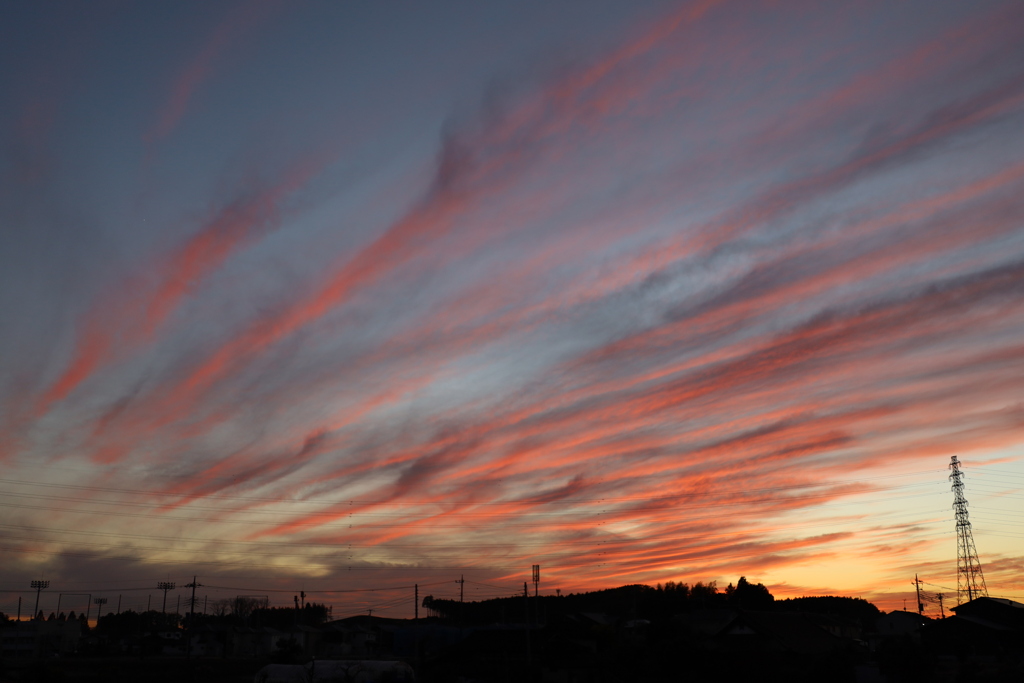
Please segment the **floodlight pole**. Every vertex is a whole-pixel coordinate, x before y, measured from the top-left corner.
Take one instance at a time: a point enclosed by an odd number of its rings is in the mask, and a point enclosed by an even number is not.
[[[102,597],[98,597],[93,599],[93,603],[97,604],[97,626],[100,616],[101,618],[101,612],[104,604],[108,603],[108,598]]]
[[[166,617],[166,597],[168,591],[174,589],[176,584],[173,582],[166,581],[162,581],[157,583],[157,588],[163,591],[163,603],[162,612]]]
[[[32,617],[34,619],[38,613],[38,607],[41,590],[48,588],[50,582],[47,580],[32,580],[29,585],[37,591],[37,596],[35,604],[35,608]]]

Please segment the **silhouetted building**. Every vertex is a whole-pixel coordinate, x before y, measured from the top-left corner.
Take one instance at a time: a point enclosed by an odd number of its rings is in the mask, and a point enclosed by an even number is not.
[[[1019,665],[1024,655],[1024,605],[1008,599],[981,597],[953,608],[954,616],[934,621],[922,630],[922,637],[932,650],[954,658],[960,666],[979,675],[985,674],[991,676],[986,680],[1012,680],[999,677],[1014,672],[1019,676]]]
[[[985,624],[1024,632],[1024,604],[1008,599],[1003,598],[981,597],[955,607],[951,608],[957,618],[965,619],[981,624]]]
[[[77,620],[55,620],[51,621],[31,620],[32,621],[13,622],[0,629],[0,651],[3,657],[43,657],[72,654],[77,651],[82,633],[81,623]]]
[[[895,610],[877,617],[875,624],[875,633],[881,637],[897,637],[908,636],[916,638],[922,629],[930,620],[920,614],[901,610]]]

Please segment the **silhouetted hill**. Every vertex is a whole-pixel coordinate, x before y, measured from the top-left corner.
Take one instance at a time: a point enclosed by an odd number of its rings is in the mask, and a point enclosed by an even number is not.
[[[671,582],[654,587],[640,584],[635,584],[595,591],[562,595],[520,596],[462,603],[456,600],[438,599],[428,596],[423,599],[423,606],[439,617],[469,624],[536,623],[576,613],[598,613],[616,620],[643,619],[657,622],[696,609],[723,608],[809,612],[854,621],[869,627],[880,613],[874,605],[863,599],[831,596],[798,598],[777,601],[762,584],[751,584],[742,576],[735,587],[731,584],[723,591],[719,591],[715,582],[688,584]]]
[[[830,616],[859,623],[865,628],[870,628],[882,613],[875,605],[861,598],[834,596],[809,596],[774,601],[774,609],[778,611],[793,612],[805,612]]]

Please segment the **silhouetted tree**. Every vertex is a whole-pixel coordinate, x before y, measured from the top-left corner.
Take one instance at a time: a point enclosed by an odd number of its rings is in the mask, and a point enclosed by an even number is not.
[[[131,610],[126,610],[118,614],[110,613],[100,618],[97,623],[97,629],[100,633],[119,635],[148,632],[159,628],[163,615],[158,611],[149,611],[138,613]]]
[[[688,584],[684,583],[677,583],[673,581],[668,581],[665,585],[664,589],[667,594],[671,594],[684,600],[689,598],[690,594],[690,588]]]
[[[232,599],[231,612],[244,620],[248,619],[255,610],[268,607],[265,599],[240,596]]]
[[[231,614],[232,600],[228,599],[222,599],[211,602],[208,610],[206,616],[213,617],[220,619],[224,618]]]
[[[297,609],[290,607],[269,607],[255,609],[247,615],[247,622],[250,626],[267,627],[282,629],[289,629],[297,623],[297,618],[302,625],[316,626],[327,622],[330,616],[330,609],[323,603],[309,603],[297,613]],[[238,615],[232,614],[230,618],[240,624]]]
[[[711,605],[718,593],[717,583],[713,580],[707,584],[698,581],[689,591],[689,599],[703,606]]]
[[[725,592],[730,604],[736,607],[755,610],[764,610],[771,609],[774,602],[774,597],[762,583],[754,584],[749,583],[745,577],[741,576],[734,588],[730,583]]]

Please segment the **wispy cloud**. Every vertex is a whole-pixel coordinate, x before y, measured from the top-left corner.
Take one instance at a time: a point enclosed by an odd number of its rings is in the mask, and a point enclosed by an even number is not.
[[[8,448],[49,463],[83,515],[139,510],[171,539],[195,516],[208,521],[189,541],[227,568],[251,551],[281,576],[304,564],[308,575],[335,579],[353,567],[395,581],[400,572],[459,566],[504,582],[538,560],[563,587],[600,587],[611,582],[714,579],[742,571],[781,585],[864,589],[854,578],[813,575],[875,559],[872,580],[889,582],[913,562],[940,571],[947,493],[940,466],[955,452],[1013,460],[1020,447],[1024,248],[1019,126],[1024,117],[1019,8],[1008,5],[962,17],[949,5],[894,37],[879,29],[873,52],[838,27],[877,27],[880,12],[898,24],[908,18],[869,6],[846,6],[841,18],[821,8],[744,19],[727,2],[692,2],[650,24],[642,22],[560,68],[529,70],[474,108],[454,107],[446,125],[433,121],[414,161],[396,154],[398,172],[346,154],[352,169],[374,168],[354,183],[334,176],[333,153],[297,154],[290,168],[232,192],[207,187],[208,215],[158,256],[132,259],[78,320],[71,352],[43,390],[24,402],[32,414],[2,435]],[[187,136],[185,117],[211,115],[193,104],[231,46],[258,24],[276,36],[265,7],[254,17],[239,5],[179,74],[149,142]],[[22,555],[78,551],[74,513],[58,509],[48,533],[19,530]],[[97,527],[89,561],[101,565],[129,535],[129,523],[113,515]],[[1018,586],[1020,552],[1009,542],[993,552],[993,577]],[[133,536],[122,551],[153,567],[177,561],[175,553]]]

